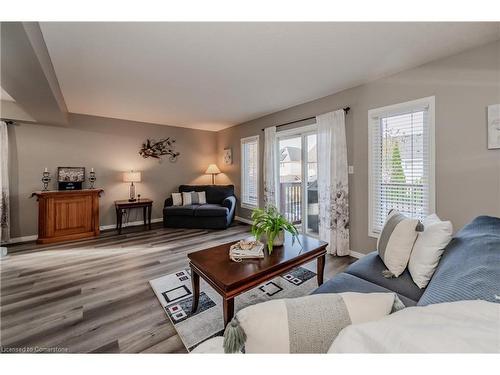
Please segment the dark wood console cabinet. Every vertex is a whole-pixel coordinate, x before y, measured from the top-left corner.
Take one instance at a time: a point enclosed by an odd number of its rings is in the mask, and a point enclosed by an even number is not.
[[[99,197],[103,190],[101,189],[85,189],[83,190],[59,191],[42,191],[34,192],[31,196],[36,196],[39,203],[38,228],[38,238],[37,243],[51,243],[98,236],[100,231],[99,226]]]

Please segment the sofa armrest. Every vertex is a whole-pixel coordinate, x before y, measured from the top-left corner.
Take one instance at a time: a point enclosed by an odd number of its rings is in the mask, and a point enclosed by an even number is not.
[[[236,198],[233,196],[231,196],[226,198],[222,201],[221,205],[227,208],[231,212],[234,208],[236,205]]]
[[[168,197],[170,198],[165,199],[164,206],[165,207],[173,206],[173,201],[172,197]]]
[[[229,214],[227,220],[227,225],[229,226],[232,222],[234,220],[236,204],[236,197],[234,196],[229,196],[222,201],[222,206],[228,208],[229,212]]]

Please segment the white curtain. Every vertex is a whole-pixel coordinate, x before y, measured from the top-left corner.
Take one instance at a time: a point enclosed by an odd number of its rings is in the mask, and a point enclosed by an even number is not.
[[[328,252],[335,255],[343,256],[349,254],[349,209],[348,200],[349,196],[348,181],[347,148],[345,130],[345,114],[344,109],[320,115],[316,117],[318,129],[318,188],[319,210],[319,235],[320,239],[329,243]]]
[[[264,178],[264,203],[265,207],[272,206],[278,207],[277,196],[277,162],[276,139],[276,126],[265,128],[264,133],[265,142],[264,147],[263,174]]]
[[[1,158],[0,163],[0,187],[1,191],[0,202],[0,242],[7,242],[10,238],[9,206],[9,192],[8,169],[8,143],[7,124],[1,120],[0,125],[0,154]]]

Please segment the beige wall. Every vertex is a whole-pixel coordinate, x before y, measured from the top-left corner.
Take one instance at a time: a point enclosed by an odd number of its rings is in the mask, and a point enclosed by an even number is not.
[[[37,205],[35,199],[29,199],[31,192],[41,188],[41,171],[47,166],[54,175],[58,166],[77,166],[94,167],[97,173],[97,186],[106,189],[101,201],[101,225],[115,224],[113,200],[127,198],[128,185],[121,181],[121,172],[132,168],[143,171],[143,182],[137,185],[137,193],[155,200],[153,218],[160,218],[164,198],[182,183],[209,183],[210,177],[203,174],[207,164],[216,161],[224,174],[217,176],[217,183],[234,183],[239,196],[240,174],[240,138],[259,134],[263,151],[263,134],[261,128],[319,114],[347,106],[352,107],[346,119],[349,164],[354,166],[354,175],[350,175],[351,250],[369,252],[375,245],[375,240],[368,237],[368,136],[367,113],[369,109],[434,95],[436,99],[436,205],[438,214],[453,221],[458,229],[475,216],[481,214],[500,216],[500,150],[486,150],[486,105],[500,103],[500,42],[495,42],[478,48],[348,90],[278,112],[216,133],[189,129],[71,114],[68,128],[33,124],[9,126],[12,230],[12,237],[34,235],[37,231]],[[138,155],[139,146],[147,138],[160,138],[174,136],[181,155],[176,163],[144,159]],[[223,164],[222,154],[225,147],[232,147],[234,163],[228,166]],[[249,218],[250,211],[238,207],[237,215]],[[137,219],[133,213],[131,220]]]
[[[7,119],[14,119],[22,121],[31,122],[35,122],[35,120],[15,102],[11,101],[0,100],[0,109],[1,117]]]
[[[36,124],[22,124],[9,126],[10,178],[12,238],[37,234],[37,201],[29,198],[31,193],[36,190],[41,190],[41,173],[46,166],[52,174],[51,188],[56,188],[55,174],[58,166],[81,166],[95,169],[97,178],[96,187],[104,188],[105,192],[100,201],[100,225],[115,224],[114,200],[128,198],[128,184],[121,181],[121,172],[132,169],[142,171],[143,182],[136,184],[136,193],[154,200],[152,218],[161,218],[164,199],[182,183],[210,183],[210,177],[203,173],[208,164],[215,162],[216,133],[183,128],[141,123],[82,115],[70,114],[68,127],[47,126]],[[169,136],[176,138],[176,150],[181,153],[177,161],[173,164],[166,159],[161,163],[154,159],[143,159],[138,153],[141,144],[147,138],[161,139]],[[131,213],[130,221],[141,220],[142,211]]]
[[[354,174],[349,176],[350,192],[351,250],[365,253],[375,248],[375,239],[368,237],[368,128],[367,113],[370,109],[434,95],[436,99],[436,211],[443,218],[450,219],[457,230],[476,216],[482,214],[500,216],[500,150],[487,150],[486,106],[500,102],[500,41],[489,44],[348,90],[290,108],[219,132],[217,139],[217,161],[225,175],[221,182],[234,182],[239,196],[240,180],[240,138],[259,134],[261,139],[261,155],[263,150],[263,135],[262,128],[327,112],[347,106],[351,108],[346,120],[349,164],[354,166]],[[233,147],[234,163],[228,167],[222,163],[222,152],[225,147]],[[251,211],[238,207],[237,215],[248,218]]]

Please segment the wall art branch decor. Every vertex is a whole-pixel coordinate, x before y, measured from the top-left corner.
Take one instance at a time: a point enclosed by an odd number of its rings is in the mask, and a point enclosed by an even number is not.
[[[147,139],[145,143],[143,143],[139,153],[143,158],[148,158],[150,157],[159,159],[161,163],[161,156],[168,155],[171,162],[175,162],[180,154],[179,152],[174,151],[176,139],[169,137],[162,140],[156,141],[152,139]]]

